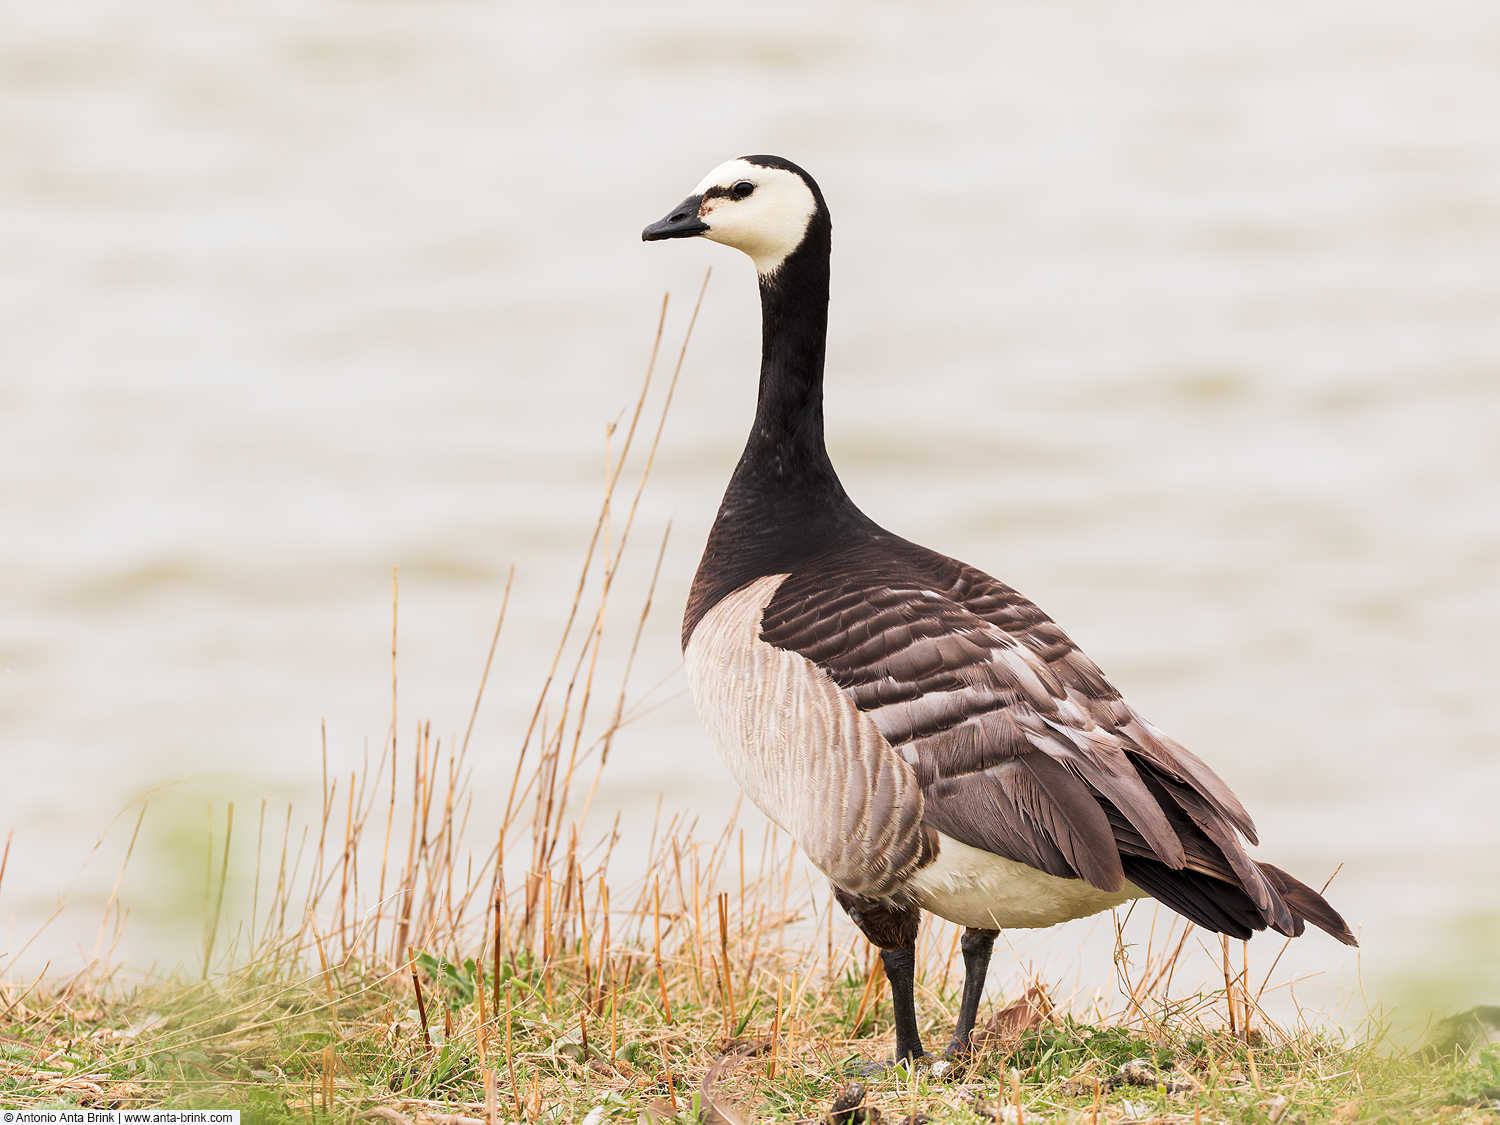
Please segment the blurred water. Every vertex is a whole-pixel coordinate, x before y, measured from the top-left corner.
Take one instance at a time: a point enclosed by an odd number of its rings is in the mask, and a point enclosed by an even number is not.
[[[40,922],[111,816],[146,789],[168,783],[124,891],[139,924],[133,955],[150,960],[200,886],[203,801],[309,798],[318,784],[321,719],[335,770],[353,768],[389,721],[389,570],[402,568],[401,714],[463,729],[509,565],[517,565],[517,603],[474,743],[480,792],[502,786],[596,510],[606,427],[633,398],[665,289],[677,339],[704,268],[716,269],[640,520],[645,541],[675,520],[636,682],[671,698],[622,741],[594,807],[645,826],[657,800],[719,816],[733,797],[674,673],[678,609],[752,407],[758,328],[750,264],[715,245],[641,246],[637,234],[725,157],[768,150],[803,162],[823,183],[837,225],[829,394],[830,444],[852,495],[886,526],[998,573],[1058,617],[1148,715],[1211,761],[1251,806],[1270,858],[1316,883],[1345,863],[1331,896],[1359,929],[1370,996],[1491,1003],[1500,984],[1500,701],[1500,439],[1500,8],[1474,1],[1201,5],[1182,0],[724,6],[386,1],[0,3],[0,735],[5,771],[0,818],[17,840],[0,901],[16,945]],[[1351,985],[1357,961],[1330,942],[1305,939],[1287,964]],[[59,924],[29,955],[62,955],[93,936]],[[96,857],[74,900],[105,895],[114,869]],[[638,602],[650,548],[621,601]]]

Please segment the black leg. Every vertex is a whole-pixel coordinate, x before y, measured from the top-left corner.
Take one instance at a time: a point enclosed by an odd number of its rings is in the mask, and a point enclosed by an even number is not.
[[[896,1039],[896,1062],[900,1062],[921,1057],[925,1054],[921,1040],[916,1017],[914,990],[915,944],[906,948],[882,950],[881,955],[891,988]]]
[[[966,928],[960,942],[965,968],[965,977],[960,1011],[954,1033],[947,1052],[951,1057],[967,1052],[971,1033],[977,1018],[979,1004],[983,993],[988,965],[998,931]]]
[[[836,899],[868,939],[881,949],[881,956],[891,988],[897,1039],[896,1058],[897,1063],[925,1055],[916,1018],[914,988],[915,950],[921,915],[920,908],[850,894],[835,885],[833,889]]]

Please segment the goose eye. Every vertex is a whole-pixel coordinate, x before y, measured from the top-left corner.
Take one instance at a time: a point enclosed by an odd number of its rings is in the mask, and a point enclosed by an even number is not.
[[[743,199],[751,195],[756,185],[748,181],[739,181],[733,185],[731,190],[734,197],[738,199]]]

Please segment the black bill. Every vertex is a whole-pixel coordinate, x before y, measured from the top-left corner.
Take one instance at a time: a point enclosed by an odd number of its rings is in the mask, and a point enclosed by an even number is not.
[[[695,236],[709,230],[708,224],[704,223],[698,215],[703,196],[693,195],[685,200],[670,212],[668,216],[646,227],[642,233],[642,241],[648,241]]]

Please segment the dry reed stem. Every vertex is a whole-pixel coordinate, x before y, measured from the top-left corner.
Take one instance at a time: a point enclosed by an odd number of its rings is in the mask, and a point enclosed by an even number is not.
[[[1222,954],[1222,966],[1224,985],[1224,994],[1229,1032],[1233,1036],[1238,1034],[1232,972],[1230,967],[1228,937],[1221,934],[1220,939]]]
[[[604,526],[610,500],[607,493],[604,506],[587,549],[576,592],[555,653],[524,736],[500,829],[502,838],[509,828],[514,810],[514,802],[528,748],[546,703],[551,685],[563,656],[583,595],[596,548]],[[655,366],[664,329],[669,297],[664,297],[644,383],[620,459],[622,467],[634,434],[636,421],[643,406]],[[618,471],[611,483],[618,478]]]
[[[134,852],[149,803],[142,800],[142,805],[126,851],[101,917],[101,922],[90,964],[97,964],[100,960],[102,940],[111,910],[117,910],[117,932],[121,921],[117,908],[121,884],[127,867]],[[7,836],[4,854],[0,856],[0,886],[3,886],[4,875],[14,829]]]
[[[227,808],[226,833],[224,843],[218,893],[204,952],[202,979],[206,980],[210,968],[223,906],[223,901],[228,872],[229,855],[233,830],[234,803],[229,801]]]
[[[418,1008],[419,1017],[422,1029],[424,1047],[429,1053],[432,1048],[429,1028],[429,1024],[424,997],[416,967],[413,963],[410,970]]]

